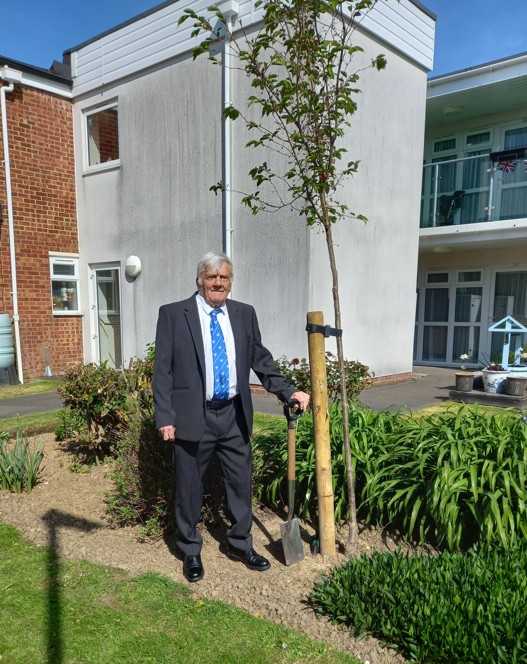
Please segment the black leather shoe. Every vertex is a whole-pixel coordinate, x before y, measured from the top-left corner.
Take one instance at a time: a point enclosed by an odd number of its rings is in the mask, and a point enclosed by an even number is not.
[[[227,549],[227,553],[229,556],[242,562],[251,570],[262,571],[269,569],[271,565],[269,561],[264,557],[256,553],[256,551],[252,548],[245,550],[241,550],[228,545]]]
[[[204,568],[201,560],[201,556],[199,555],[185,555],[184,559],[183,568],[183,573],[188,582],[195,582],[199,581],[203,578],[204,574]]]

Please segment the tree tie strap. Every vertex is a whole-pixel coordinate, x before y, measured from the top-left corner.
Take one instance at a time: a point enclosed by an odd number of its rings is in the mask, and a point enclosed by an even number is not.
[[[342,336],[342,329],[333,328],[328,325],[323,326],[312,323],[308,323],[306,326],[306,332],[320,333],[324,334],[324,337],[328,338],[329,336],[333,336],[338,337]]]

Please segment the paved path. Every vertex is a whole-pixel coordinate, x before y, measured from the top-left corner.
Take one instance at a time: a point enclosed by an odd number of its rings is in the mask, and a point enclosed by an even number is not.
[[[42,413],[62,408],[62,400],[55,391],[7,399],[0,399],[0,419],[8,418],[30,414]]]
[[[374,410],[388,409],[394,411],[401,409],[412,411],[448,399],[448,391],[453,387],[454,379],[454,370],[434,367],[414,367],[413,376],[411,380],[391,385],[380,385],[364,390],[360,396],[360,400]],[[50,392],[8,399],[0,399],[0,419],[35,413],[41,413],[62,408],[62,401],[55,391]],[[282,411],[275,396],[253,395],[253,401],[256,412],[281,415]]]
[[[454,370],[450,368],[426,367],[413,367],[413,376],[411,380],[390,385],[378,385],[364,390],[359,397],[360,401],[374,410],[388,409],[393,412],[400,410],[413,411],[444,401],[449,398],[449,390],[454,387]],[[255,411],[264,413],[277,414],[282,413],[275,397],[267,396],[253,395],[253,400]]]

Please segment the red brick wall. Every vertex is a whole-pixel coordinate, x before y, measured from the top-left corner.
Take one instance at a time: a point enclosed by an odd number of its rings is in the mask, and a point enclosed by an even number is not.
[[[49,252],[78,253],[78,239],[76,218],[72,110],[71,102],[57,96],[15,84],[15,91],[6,95],[12,189],[14,230],[16,256],[20,336],[24,378],[43,376],[46,366],[46,348],[49,348],[51,371],[56,375],[63,373],[68,367],[83,360],[81,316],[61,317],[52,315]],[[0,165],[0,202],[4,207],[0,241],[0,312],[13,314],[13,310],[5,174],[2,138],[0,134],[0,147],[2,158]]]

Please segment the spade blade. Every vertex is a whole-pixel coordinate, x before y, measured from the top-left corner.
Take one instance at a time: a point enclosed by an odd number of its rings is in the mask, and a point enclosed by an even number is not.
[[[282,541],[286,565],[290,565],[302,561],[304,558],[304,552],[298,520],[295,518],[280,524]]]

